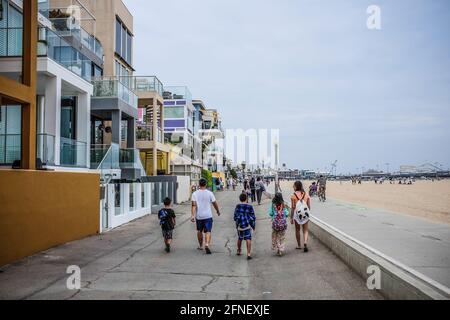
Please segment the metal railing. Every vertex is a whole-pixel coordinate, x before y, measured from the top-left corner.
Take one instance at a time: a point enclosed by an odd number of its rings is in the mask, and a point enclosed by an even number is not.
[[[99,77],[91,79],[94,87],[93,99],[97,98],[116,97],[120,99],[129,105],[137,109],[138,107],[138,96],[117,77]]]

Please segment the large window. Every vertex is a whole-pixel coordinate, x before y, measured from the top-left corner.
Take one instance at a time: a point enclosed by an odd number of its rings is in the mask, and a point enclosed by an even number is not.
[[[118,19],[116,19],[116,33],[115,40],[116,38],[115,50],[118,55],[122,58],[130,65],[132,65],[132,49],[133,43],[132,39],[133,37],[129,31],[123,23]]]
[[[0,109],[0,164],[12,164],[16,160],[20,160],[21,156],[21,105],[14,106],[10,105],[8,106],[1,106]]]
[[[184,119],[184,106],[170,107],[166,107],[168,106],[164,107],[164,118],[173,119]]]
[[[22,56],[22,44],[23,22],[22,13],[11,4],[7,1],[1,0],[3,7],[3,19],[0,23],[0,56]]]

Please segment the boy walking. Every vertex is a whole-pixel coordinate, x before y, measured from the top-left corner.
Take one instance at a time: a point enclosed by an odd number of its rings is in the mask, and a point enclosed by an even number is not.
[[[164,239],[165,246],[165,250],[168,254],[171,249],[171,245],[173,237],[173,231],[175,227],[176,223],[176,218],[174,210],[170,207],[172,202],[170,198],[166,198],[164,201],[164,208],[159,211],[158,216]]]
[[[236,206],[234,216],[234,222],[235,220],[238,235],[237,250],[237,255],[240,256],[242,251],[242,241],[246,241],[247,251],[247,259],[250,260],[252,259],[251,254],[252,229],[255,230],[256,224],[256,219],[253,206],[248,204],[247,205],[248,197],[246,193],[242,193],[239,198],[241,203]]]

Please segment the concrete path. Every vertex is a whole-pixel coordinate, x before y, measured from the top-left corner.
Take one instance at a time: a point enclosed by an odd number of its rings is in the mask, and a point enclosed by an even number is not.
[[[0,299],[221,299],[382,299],[379,294],[366,288],[365,282],[325,247],[313,239],[310,245],[311,251],[306,254],[295,249],[293,230],[289,230],[287,255],[281,258],[274,256],[270,249],[271,224],[266,215],[268,202],[257,208],[257,229],[254,239],[254,260],[248,262],[245,257],[236,257],[236,235],[232,216],[238,194],[233,192],[221,192],[217,196],[222,208],[223,215],[215,220],[212,251],[214,255],[208,256],[196,249],[196,237],[193,224],[189,220],[190,205],[179,206],[176,210],[179,214],[172,254],[166,254],[163,250],[161,232],[155,216],[149,216],[99,236],[92,237],[57,247],[2,268],[0,272]],[[66,268],[70,265],[81,266],[81,290],[70,291],[66,287]]]
[[[376,210],[353,204],[344,203],[330,198],[326,203],[320,203],[317,198],[313,198],[312,214],[319,219],[390,257],[410,267],[436,281],[450,288],[450,226],[443,224],[434,223],[423,219],[381,210]],[[282,190],[286,201],[290,199],[290,190]]]

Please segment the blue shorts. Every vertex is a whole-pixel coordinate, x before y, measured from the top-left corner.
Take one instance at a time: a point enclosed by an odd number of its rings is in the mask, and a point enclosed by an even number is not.
[[[201,220],[196,220],[197,231],[205,233],[210,233],[212,230],[213,223],[213,219],[211,218],[207,219]]]
[[[252,240],[252,230],[250,229],[242,231],[237,230],[239,240]]]

